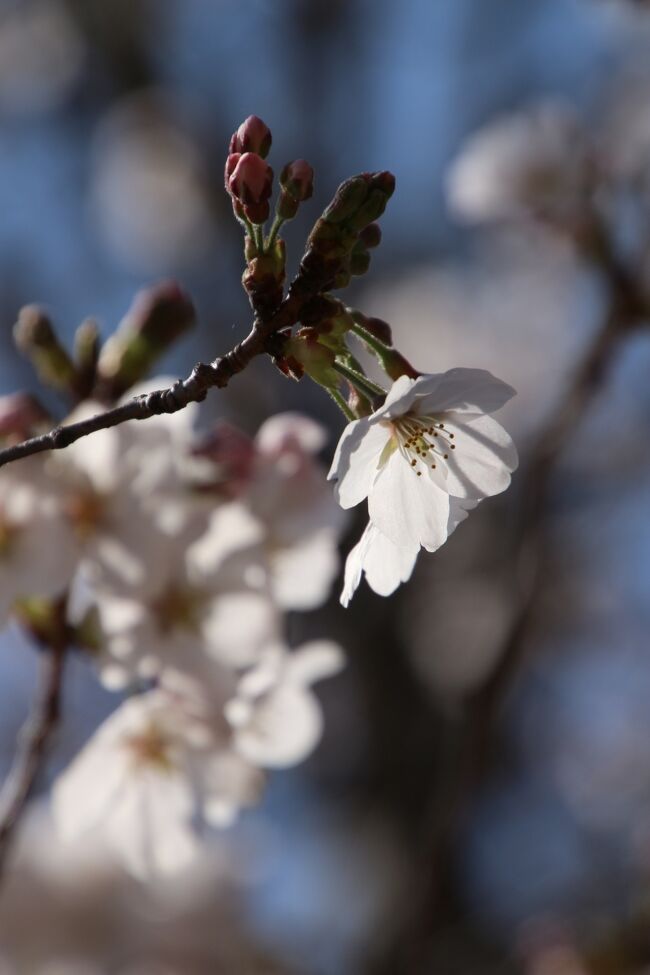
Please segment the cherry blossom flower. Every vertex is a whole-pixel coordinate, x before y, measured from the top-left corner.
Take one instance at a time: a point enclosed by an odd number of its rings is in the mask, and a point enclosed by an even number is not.
[[[321,425],[298,413],[284,413],[273,416],[264,423],[252,441],[230,427],[218,427],[198,451],[214,465],[211,475],[221,493],[230,498],[236,497],[260,524],[259,543],[271,594],[281,608],[307,610],[322,604],[327,597],[339,567],[338,543],[345,521],[343,513],[334,500],[326,481],[325,472],[315,457],[326,443],[327,433]]]
[[[336,494],[341,507],[352,508],[367,497],[371,527],[363,537],[349,563],[345,593],[347,599],[356,586],[355,581],[364,569],[377,584],[379,591],[390,591],[412,571],[415,551],[421,546],[432,552],[441,546],[462,518],[457,505],[465,511],[484,498],[504,491],[517,464],[517,452],[507,432],[489,415],[504,405],[514,394],[513,389],[484,370],[457,368],[442,374],[426,375],[414,380],[404,376],[394,383],[383,405],[369,417],[354,421],[343,430],[328,477],[337,479]],[[390,560],[390,566],[378,564],[385,558]]]
[[[264,767],[285,767],[299,763],[314,749],[322,734],[323,721],[321,708],[311,688],[313,682],[337,673],[343,666],[342,652],[336,644],[328,641],[313,641],[292,652],[279,645],[269,646],[258,665],[243,676],[238,685],[236,696],[226,705],[225,714],[234,729],[234,748],[251,763]]]
[[[187,525],[194,513],[189,492],[183,481],[179,461],[183,448],[188,449],[192,439],[195,411],[190,410],[176,416],[156,418],[149,424],[134,423],[99,431],[91,437],[83,438],[46,461],[46,472],[64,496],[61,507],[72,537],[76,542],[84,571],[126,590],[142,583],[148,572],[152,552],[156,551],[161,533],[174,534]],[[73,421],[102,410],[100,405],[87,401],[68,418]],[[203,525],[197,524],[195,534],[200,534]],[[145,391],[147,387],[136,388],[135,392]]]
[[[234,504],[218,508],[202,536],[194,542],[192,528],[189,534],[181,532],[172,537],[159,534],[157,548],[150,550],[146,576],[131,594],[112,591],[96,584],[87,587],[81,582],[72,605],[72,616],[78,621],[94,608],[96,615],[95,645],[98,652],[97,663],[103,683],[113,689],[123,688],[138,678],[149,679],[158,675],[164,667],[177,667],[191,673],[203,673],[205,655],[226,666],[237,668],[256,663],[263,648],[278,632],[278,612],[264,586],[265,575],[257,551],[258,525],[242,506]]]
[[[113,850],[132,874],[145,881],[181,870],[195,860],[204,828],[209,824],[230,822],[239,806],[252,804],[259,792],[262,774],[229,748],[227,726],[215,720],[214,713],[198,685],[184,682],[154,690],[127,700],[104,722],[79,754],[55,782],[51,803],[55,828],[64,842],[72,843],[93,835]]]

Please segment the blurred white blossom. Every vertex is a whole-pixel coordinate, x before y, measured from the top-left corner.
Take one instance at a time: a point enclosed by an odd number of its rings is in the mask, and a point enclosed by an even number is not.
[[[14,4],[0,13],[0,108],[12,112],[34,112],[52,109],[66,96],[81,74],[86,55],[84,42],[64,4],[58,0],[32,0],[32,2]]]
[[[77,566],[78,552],[71,535],[64,513],[66,498],[48,475],[42,456],[36,456],[11,464],[0,472],[0,621],[4,622],[16,598],[27,596],[55,597],[61,595],[69,583]]]
[[[233,667],[246,666],[256,661],[263,646],[277,634],[278,622],[277,610],[265,589],[249,584],[264,573],[255,548],[246,548],[246,529],[250,523],[243,511],[234,505],[216,510],[204,534],[196,541],[182,533],[172,537],[159,534],[157,545],[148,552],[147,570],[140,584],[127,595],[95,586],[90,594],[98,616],[99,631],[96,639],[101,652],[98,663],[104,684],[115,688],[124,687],[136,677],[149,678],[156,676],[164,666],[179,666],[192,673],[202,670],[204,654]],[[252,571],[258,564],[260,573]]]
[[[280,646],[269,646],[257,666],[246,673],[239,682],[236,695],[226,706],[225,713],[234,730],[234,747],[245,759],[263,767],[283,767],[299,763],[311,752],[321,737],[323,724],[322,710],[310,687],[314,682],[337,673],[343,667],[343,656],[339,646],[328,641],[313,641],[291,652]]]
[[[127,700],[105,722],[54,784],[52,806],[55,825],[63,841],[73,842],[90,833],[98,836],[117,854],[131,873],[144,880],[181,870],[196,858],[204,825],[217,819],[222,822],[232,819],[236,809],[255,800],[261,783],[259,771],[228,751],[227,734],[198,686],[184,680],[181,687],[155,689]]]
[[[174,121],[174,115],[180,116],[172,99],[162,92],[144,91],[121,102],[104,119],[95,139],[95,162],[92,187],[92,209],[104,240],[118,262],[132,270],[150,273],[191,266],[206,250],[212,239],[213,227],[211,217],[206,163],[192,134]]]
[[[471,136],[447,174],[447,194],[450,207],[456,215],[469,222],[512,218],[532,213],[558,219],[570,217],[581,207],[590,186],[590,148],[578,121],[566,106],[543,102],[533,110],[501,118],[489,124]]]
[[[282,609],[316,606],[326,599],[339,566],[337,544],[344,519],[315,456],[326,441],[322,427],[295,413],[270,418],[255,438],[217,436],[197,446],[194,407],[173,415],[120,425],[81,439],[60,452],[21,461],[0,472],[0,574],[6,615],[17,597],[67,595],[68,619],[80,649],[91,656],[106,688],[139,690],[107,719],[56,782],[53,794],[54,822],[61,837],[73,843],[96,835],[141,879],[178,871],[194,861],[206,828],[231,824],[241,808],[255,801],[263,783],[262,767],[296,764],[314,748],[322,733],[322,713],[310,684],[341,669],[342,652],[332,644],[317,643],[290,653],[282,644]],[[67,423],[95,414],[103,407],[90,401],[80,404]],[[129,396],[170,384],[164,377],[131,389]]]
[[[339,567],[338,543],[345,521],[343,513],[335,501],[326,480],[325,471],[315,456],[326,444],[327,436],[323,426],[296,412],[274,415],[264,423],[252,441],[231,427],[218,427],[206,441],[199,453],[212,462],[207,474],[228,497],[237,497],[260,524],[260,539],[270,591],[280,608],[302,610],[314,608],[326,600]]]
[[[194,413],[190,410],[184,418],[182,429],[169,418],[164,418],[165,422],[148,424],[132,423],[101,431],[80,440],[48,458],[46,472],[64,496],[63,508],[85,569],[90,574],[130,591],[133,586],[143,585],[153,558],[161,545],[161,533],[179,531],[189,514],[189,496],[179,477],[177,454],[183,442],[189,450]],[[73,412],[68,423],[101,411],[101,405],[88,402]]]

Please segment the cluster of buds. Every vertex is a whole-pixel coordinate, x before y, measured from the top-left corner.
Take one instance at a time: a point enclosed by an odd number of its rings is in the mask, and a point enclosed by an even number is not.
[[[243,284],[256,315],[262,318],[272,314],[282,300],[286,266],[284,242],[277,235],[283,223],[295,217],[300,203],[310,198],[313,192],[313,168],[304,160],[296,160],[285,165],[282,169],[273,225],[269,234],[265,236],[263,226],[271,215],[270,199],[273,188],[273,170],[266,161],[272,142],[272,135],[267,125],[257,116],[249,116],[231,137],[225,169],[225,187],[231,198],[235,216],[246,228],[245,254],[247,266],[243,276]]]
[[[256,225],[264,224],[270,215],[269,199],[272,193],[273,179],[273,169],[264,161],[272,145],[272,136],[269,129],[262,120],[255,116],[250,116],[239,127],[231,138],[225,170],[225,186],[232,199],[235,215],[241,220],[247,220]]]
[[[345,181],[313,227],[297,275],[284,298],[285,268],[285,245],[278,233],[285,222],[294,218],[301,203],[313,197],[314,171],[305,159],[292,160],[281,169],[274,220],[267,236],[262,225],[270,215],[274,173],[266,161],[272,142],[270,129],[260,118],[251,115],[231,137],[225,173],[226,188],[232,200],[235,214],[246,229],[245,249],[246,265],[242,281],[258,321],[269,321],[285,301],[288,321],[274,333],[273,353],[278,368],[296,380],[306,375],[327,389],[347,416],[365,416],[383,391],[367,378],[347,342],[350,332],[375,355],[387,376],[393,380],[403,375],[413,378],[419,374],[393,346],[388,324],[357,314],[328,292],[348,286],[352,276],[366,274],[370,264],[370,253],[382,240],[378,222],[395,188],[395,179],[390,172],[362,173]],[[340,389],[344,380],[347,384],[345,398]]]
[[[316,223],[309,237],[307,250],[301,263],[297,286],[309,291],[345,287],[353,274],[364,274],[370,264],[369,249],[378,245],[381,239],[379,227],[375,223],[383,213],[395,187],[395,177],[389,172],[374,173],[364,173],[349,179],[340,186],[334,198]]]
[[[91,319],[86,320],[76,329],[72,355],[62,344],[50,319],[44,310],[34,305],[23,307],[14,328],[14,339],[17,347],[30,361],[42,382],[62,394],[72,405],[91,396],[105,402],[113,402],[133,385],[146,377],[155,363],[196,321],[194,306],[188,296],[174,281],[163,281],[139,293],[115,332],[102,347],[97,324]],[[23,405],[21,416],[26,413]]]

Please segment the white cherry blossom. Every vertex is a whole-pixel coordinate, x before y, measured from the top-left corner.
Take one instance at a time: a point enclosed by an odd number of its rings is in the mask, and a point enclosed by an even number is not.
[[[161,533],[173,534],[185,527],[195,514],[190,495],[180,476],[179,458],[182,447],[190,448],[194,411],[190,411],[181,424],[175,416],[156,418],[150,424],[134,422],[98,432],[79,440],[46,460],[46,472],[64,496],[62,507],[71,537],[76,542],[84,570],[112,585],[130,591],[144,582]],[[101,405],[87,401],[72,414],[68,421],[77,420],[101,411]],[[199,521],[195,528],[195,538],[204,525]]]
[[[229,505],[217,509],[203,536],[196,543],[182,532],[173,537],[159,534],[157,547],[151,551],[146,576],[131,595],[92,585],[76,591],[72,609],[73,619],[80,620],[93,608],[96,614],[95,646],[98,652],[97,663],[103,683],[109,688],[119,689],[139,678],[149,679],[158,675],[164,667],[175,667],[197,674],[203,672],[205,655],[225,666],[239,668],[256,662],[264,646],[277,635],[278,613],[264,585],[265,576],[256,545],[258,525],[239,505]]]
[[[253,441],[231,427],[221,425],[209,438],[199,453],[213,463],[212,477],[227,498],[236,497],[260,523],[260,545],[263,552],[270,591],[280,608],[305,610],[321,605],[327,597],[339,567],[338,543],[345,519],[326,483],[325,471],[315,457],[326,443],[327,433],[321,425],[298,413],[281,413],[270,418],[261,426]]]
[[[339,568],[338,542],[345,520],[326,483],[326,472],[313,456],[323,448],[327,440],[327,433],[321,425],[297,413],[284,413],[273,416],[261,426],[255,439],[256,462],[246,501],[253,513],[266,527],[265,547],[269,563],[270,587],[281,608],[305,610],[321,605],[327,597]]]
[[[236,696],[226,705],[225,714],[234,729],[234,748],[247,760],[262,767],[286,767],[302,761],[314,748],[322,736],[323,718],[319,703],[311,688],[313,682],[338,673],[343,665],[342,651],[336,644],[328,641],[313,641],[292,652],[279,645],[269,646],[258,665],[243,676],[238,685]]]
[[[508,434],[489,414],[503,406],[515,394],[513,389],[484,370],[456,368],[442,374],[424,375],[414,380],[403,376],[394,383],[383,405],[370,416],[348,424],[339,442],[329,476],[337,479],[336,494],[341,507],[352,508],[367,497],[370,521],[374,528],[400,551],[399,562],[393,565],[392,580],[409,574],[414,548],[421,546],[432,552],[442,545],[458,522],[452,498],[468,509],[466,502],[476,502],[505,490],[517,465],[517,452]],[[385,543],[372,531],[356,554],[350,569],[351,578],[357,575],[359,563],[365,568],[375,564],[374,553]],[[382,588],[390,588],[389,580],[383,579]]]
[[[231,822],[237,808],[255,801],[261,785],[261,772],[230,750],[227,726],[218,720],[198,685],[185,681],[128,699],[108,718],[55,783],[52,796],[53,822],[63,842],[74,843],[93,836],[103,841],[135,876],[145,881],[176,872],[192,863],[200,849],[201,833],[207,824]]]
[[[447,196],[451,209],[461,218],[470,221],[510,219],[533,213],[562,218],[581,206],[590,183],[592,162],[588,142],[578,120],[567,105],[548,102],[539,104],[531,111],[509,115],[495,120],[471,136],[447,174]]]

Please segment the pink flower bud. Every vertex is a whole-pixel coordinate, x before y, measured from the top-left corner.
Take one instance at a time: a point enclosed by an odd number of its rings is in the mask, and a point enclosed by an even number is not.
[[[241,153],[232,153],[227,156],[224,174],[224,179],[226,191],[230,193],[229,184],[229,180],[238,162],[241,157]]]
[[[283,188],[295,201],[300,202],[307,200],[312,196],[313,190],[313,182],[314,172],[312,167],[303,159],[298,159],[286,165],[282,171],[280,178],[280,182]]]
[[[250,205],[254,206],[265,202],[270,197],[272,190],[273,170],[256,153],[248,152],[240,156],[231,172],[228,181],[228,189],[232,196],[245,205]]]
[[[208,486],[227,498],[235,498],[241,495],[249,485],[253,474],[255,459],[255,448],[252,440],[244,433],[223,420],[213,428],[193,450],[194,455],[210,461],[214,465],[213,478],[209,479]]]
[[[229,150],[230,153],[243,153],[254,152],[264,159],[268,154],[272,141],[271,131],[259,117],[252,115],[243,122],[231,138]]]
[[[31,394],[21,393],[15,393],[0,397],[0,438],[14,440],[21,440],[31,435],[34,429],[41,425],[47,425],[51,422],[48,414],[38,401]]]

